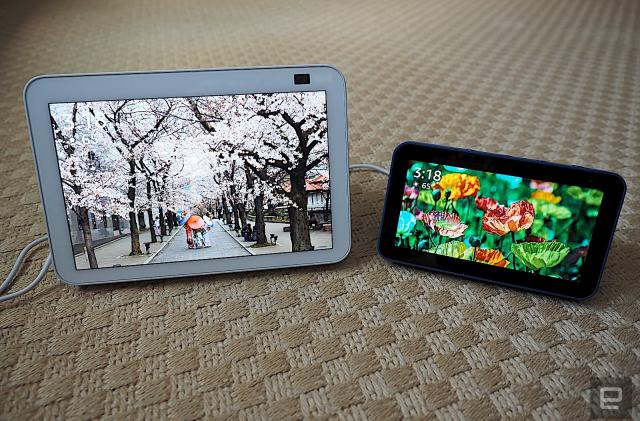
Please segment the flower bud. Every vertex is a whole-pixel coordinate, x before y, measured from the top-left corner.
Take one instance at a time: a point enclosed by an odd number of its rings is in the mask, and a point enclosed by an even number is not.
[[[479,247],[482,243],[483,241],[481,237],[479,236],[474,235],[469,238],[469,244],[473,247]]]

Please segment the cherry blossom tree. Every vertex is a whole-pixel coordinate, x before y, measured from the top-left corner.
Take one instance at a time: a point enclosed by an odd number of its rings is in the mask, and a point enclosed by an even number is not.
[[[94,249],[89,218],[90,212],[106,214],[114,214],[121,213],[125,204],[125,198],[118,187],[125,181],[119,175],[119,167],[113,152],[100,136],[95,136],[94,129],[88,114],[86,104],[72,104],[55,104],[51,106],[50,118],[60,165],[59,165],[65,199],[68,208],[77,215],[83,236],[84,246],[90,268],[97,268],[98,264]],[[97,154],[98,149],[103,153]]]
[[[301,92],[297,93],[243,95],[231,97],[213,97],[189,99],[189,105],[202,128],[214,137],[212,150],[219,149],[224,153],[240,157],[245,167],[245,186],[250,189],[257,189],[258,194],[254,196],[253,208],[256,213],[256,229],[261,240],[266,239],[264,233],[264,222],[263,211],[266,192],[286,198],[291,229],[290,233],[293,251],[311,250],[305,179],[307,172],[328,161],[327,142],[326,107],[324,92]],[[283,182],[283,173],[288,179]]]
[[[309,172],[328,160],[327,137],[326,104],[323,92],[300,92],[298,93],[283,93],[249,96],[246,105],[259,119],[250,116],[247,121],[251,122],[252,132],[261,135],[252,137],[254,144],[247,142],[245,149],[248,166],[257,176],[273,185],[273,180],[264,174],[264,167],[275,167],[288,175],[288,185],[283,186],[284,194],[290,201],[288,208],[292,246],[292,251],[302,251],[314,249],[311,243],[307,203],[306,177]]]
[[[175,209],[175,200],[180,196],[180,192],[172,191],[170,195],[168,191],[170,177],[173,181],[172,186],[180,178],[185,168],[185,150],[192,152],[186,145],[190,145],[189,139],[192,139],[193,132],[192,128],[193,124],[183,119],[173,119],[172,109],[168,110],[159,112],[168,115],[169,119],[164,122],[159,128],[157,138],[149,144],[144,153],[138,160],[136,165],[138,170],[145,177],[146,207],[147,214],[150,222],[154,220],[153,213],[153,207],[158,209],[159,224],[161,229],[161,235],[166,235],[165,218],[165,210]],[[151,229],[151,242],[157,242],[155,230]],[[183,188],[187,180],[181,180],[178,184]],[[171,105],[175,107],[176,103]]]
[[[139,232],[137,217],[140,207],[136,200],[138,196],[137,191],[140,161],[148,152],[152,144],[167,133],[165,126],[169,117],[171,109],[175,105],[169,100],[143,100],[135,101],[131,100],[90,103],[89,110],[119,153],[128,167],[128,177],[127,196],[129,207],[128,213],[130,228],[131,250],[130,255],[141,255]]]

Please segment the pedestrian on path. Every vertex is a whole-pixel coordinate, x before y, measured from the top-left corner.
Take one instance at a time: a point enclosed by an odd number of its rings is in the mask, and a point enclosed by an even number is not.
[[[160,221],[158,217],[156,217],[154,221],[153,227],[155,234],[155,236],[160,238],[160,242],[162,243],[163,241],[163,236],[161,232],[161,228]]]
[[[210,212],[207,212],[203,217],[203,219],[205,223],[205,228],[203,232],[204,239],[205,245],[210,246],[211,244],[209,238],[209,236],[212,230],[213,224],[214,226],[213,217]]]

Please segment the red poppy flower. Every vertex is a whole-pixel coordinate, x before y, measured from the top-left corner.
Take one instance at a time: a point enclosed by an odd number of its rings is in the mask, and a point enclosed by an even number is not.
[[[498,207],[499,205],[497,201],[490,197],[479,197],[475,199],[475,201],[476,207],[481,210],[484,211],[492,210]]]
[[[512,204],[508,207],[503,206],[499,206],[492,210],[489,210],[484,214],[482,222],[482,228],[489,233],[502,236],[510,232],[517,232],[530,227],[535,217],[535,211],[532,204],[523,200]]]
[[[446,212],[433,211],[423,215],[423,222],[430,227],[440,235],[452,238],[461,237],[468,226],[461,223],[458,215]]]

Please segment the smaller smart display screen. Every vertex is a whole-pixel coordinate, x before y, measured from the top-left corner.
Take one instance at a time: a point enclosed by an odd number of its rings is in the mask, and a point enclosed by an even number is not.
[[[475,170],[429,162],[411,161],[407,170],[395,237],[395,246],[503,268],[572,281],[579,281],[603,198],[603,191],[516,176]]]

